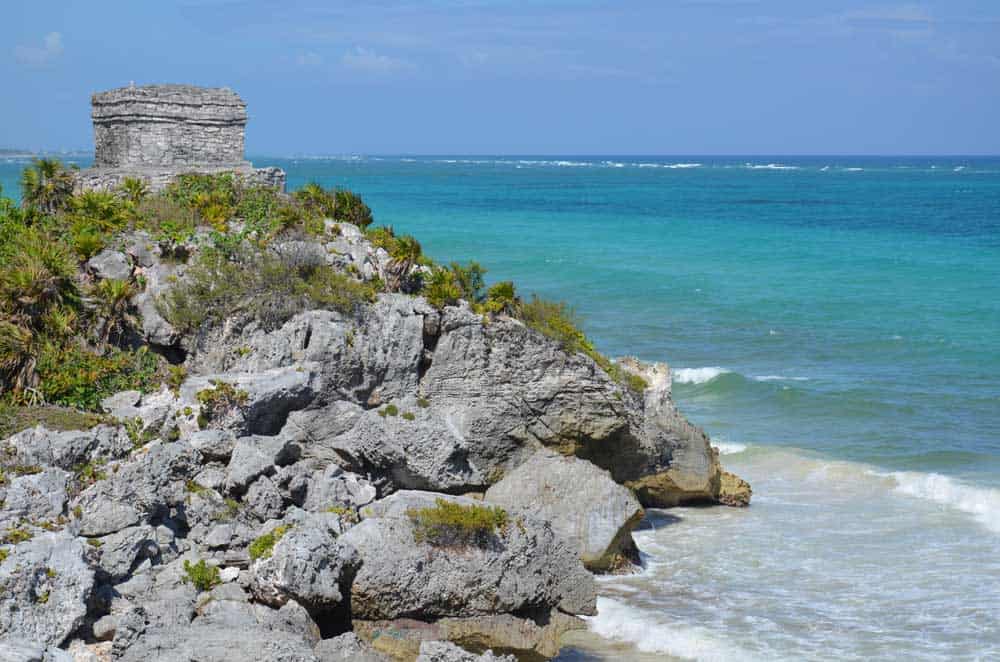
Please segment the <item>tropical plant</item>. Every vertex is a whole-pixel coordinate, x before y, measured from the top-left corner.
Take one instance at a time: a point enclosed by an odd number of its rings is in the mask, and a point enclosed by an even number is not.
[[[422,293],[431,305],[440,309],[448,305],[456,305],[463,295],[460,288],[455,282],[454,276],[450,269],[438,267],[433,269],[430,278],[424,281]]]
[[[350,191],[342,189],[335,190],[335,201],[334,220],[351,223],[361,228],[365,228],[371,224],[373,220],[372,214],[370,208],[365,204],[360,196]]]
[[[389,291],[402,291],[408,289],[412,269],[418,262],[422,256],[422,248],[418,241],[410,235],[396,238],[390,251],[391,260],[386,286]]]
[[[133,208],[137,208],[149,193],[149,186],[145,181],[139,178],[125,177],[120,186],[120,191]]]
[[[73,192],[74,184],[74,176],[72,171],[65,168],[59,160],[38,158],[33,161],[32,166],[24,170],[21,177],[22,205],[26,207],[34,206],[44,213],[51,214],[63,209]]]
[[[90,308],[99,322],[100,331],[98,341],[101,346],[106,346],[112,336],[119,340],[127,329],[137,321],[130,311],[130,300],[138,291],[136,286],[129,280],[105,279],[98,282],[92,289],[88,302]]]
[[[307,213],[324,218],[335,218],[336,212],[336,195],[322,188],[317,182],[310,182],[292,194],[293,198]]]

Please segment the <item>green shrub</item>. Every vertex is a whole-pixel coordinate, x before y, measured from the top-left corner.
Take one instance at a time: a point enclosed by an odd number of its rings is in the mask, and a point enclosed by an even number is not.
[[[276,328],[296,314],[307,309],[327,309],[350,313],[375,296],[371,287],[357,282],[323,263],[305,261],[303,256],[287,253],[277,254],[267,251],[243,250],[232,259],[215,250],[203,251],[188,270],[185,280],[177,284],[160,299],[158,306],[165,318],[181,331],[190,332],[240,313],[255,319],[268,331]]]
[[[107,473],[101,469],[106,462],[102,459],[96,459],[83,464],[76,465],[74,468],[74,474],[75,478],[81,485],[88,486],[107,478]]]
[[[192,565],[189,561],[185,560],[183,564],[184,575],[181,580],[185,583],[190,583],[201,592],[207,591],[221,583],[220,573],[217,566],[209,566],[203,559]]]
[[[43,406],[16,406],[0,401],[0,440],[23,430],[40,425],[54,431],[79,430],[86,430],[100,424],[109,422],[106,417],[97,414],[82,412],[74,409],[49,405]]]
[[[0,538],[0,544],[16,545],[29,540],[33,538],[33,534],[27,529],[20,526],[11,525],[7,530]]]
[[[379,415],[383,417],[390,416],[394,417],[398,415],[399,411],[397,407],[393,404],[389,404],[384,407],[378,411]]]
[[[271,531],[259,537],[252,542],[248,550],[251,560],[256,560],[264,558],[268,558],[272,555],[274,546],[288,531],[289,527],[285,525],[281,525],[276,527]]]
[[[34,207],[47,214],[53,214],[65,208],[74,188],[74,175],[73,171],[64,167],[58,160],[50,159],[34,159],[33,165],[23,171],[21,179],[22,199],[25,205]]]
[[[455,281],[452,272],[445,268],[435,268],[432,272],[430,278],[425,281],[422,292],[429,304],[439,309],[458,303],[462,296],[462,291]]]
[[[187,370],[185,366],[181,365],[172,365],[167,368],[167,375],[165,381],[168,386],[175,396],[178,396],[181,386],[187,377]]]
[[[46,402],[91,411],[100,411],[100,401],[113,393],[125,390],[151,391],[157,386],[160,358],[145,347],[134,350],[113,350],[102,356],[75,344],[61,345],[49,342],[43,347],[38,364],[39,383],[38,387]]]
[[[426,408],[430,407],[430,401],[426,398],[420,396],[417,400],[418,407],[422,408]]]
[[[463,505],[453,503],[444,499],[437,499],[434,507],[407,510],[407,514],[414,526],[414,539],[418,542],[426,542],[438,546],[487,546],[497,531],[505,532],[508,522],[507,512],[503,508],[478,505]]]
[[[416,420],[415,419],[415,414],[411,412],[403,412],[401,415],[403,419],[410,421]]]
[[[1,548],[3,549],[0,549],[0,564],[2,564],[7,558],[9,554],[9,550],[5,548]]]
[[[336,221],[350,223],[362,228],[369,226],[373,220],[370,208],[365,204],[360,196],[348,190],[339,189],[334,192],[336,204],[333,217]]]
[[[200,416],[203,416],[206,422],[216,419],[235,409],[244,405],[249,397],[247,392],[221,380],[212,380],[213,387],[198,391],[196,397],[201,406]]]

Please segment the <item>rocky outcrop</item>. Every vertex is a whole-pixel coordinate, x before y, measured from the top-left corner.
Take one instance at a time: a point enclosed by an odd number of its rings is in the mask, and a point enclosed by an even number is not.
[[[361,509],[364,520],[346,533],[342,539],[360,552],[362,564],[351,587],[351,609],[355,618],[372,620],[408,617],[430,619],[449,616],[462,617],[521,612],[533,609],[557,609],[569,614],[594,615],[596,595],[594,581],[581,565],[574,550],[555,534],[549,523],[517,515],[485,545],[463,545],[447,553],[429,542],[417,540],[411,510],[434,506],[439,499],[465,506],[478,505],[477,501],[464,497],[451,497],[425,492],[401,491]]]
[[[472,654],[449,642],[421,642],[417,662],[516,662],[516,658],[511,655],[500,656],[494,655],[492,651],[488,651],[480,655]]]
[[[630,532],[643,519],[643,509],[629,490],[611,480],[609,473],[588,462],[572,457],[564,457],[548,451],[540,451],[488,489],[485,496],[486,501],[514,510],[523,511],[538,519],[550,522],[554,531],[575,546],[584,565],[592,571],[621,570],[638,561],[638,552]]]

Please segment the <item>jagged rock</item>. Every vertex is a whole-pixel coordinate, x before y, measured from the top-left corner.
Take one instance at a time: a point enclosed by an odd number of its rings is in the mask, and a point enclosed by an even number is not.
[[[516,662],[516,658],[511,655],[497,656],[490,650],[480,655],[470,653],[450,642],[434,641],[425,641],[420,644],[418,662]]]
[[[101,545],[98,551],[99,560],[97,565],[112,583],[122,580],[128,576],[136,565],[144,559],[157,557],[159,553],[156,530],[152,526],[142,525],[124,529],[106,536],[100,539]]]
[[[8,438],[6,444],[14,450],[16,463],[23,465],[50,465],[69,471],[89,462],[124,457],[132,450],[132,443],[122,428],[116,426],[100,425],[86,431],[52,431],[40,426],[27,429]]]
[[[363,562],[351,587],[351,611],[356,618],[372,620],[404,617],[429,618],[515,613],[525,609],[557,608],[569,614],[595,614],[595,583],[578,559],[575,550],[555,534],[547,523],[513,514],[507,527],[495,532],[495,539],[485,546],[469,545],[455,550],[415,541],[413,523],[407,513],[411,509],[432,506],[440,499],[467,506],[480,504],[475,499],[404,490],[363,508],[364,521],[348,530],[340,540],[358,549]]]
[[[225,462],[229,461],[236,443],[236,436],[231,430],[225,430],[209,429],[207,430],[200,430],[190,435],[187,439],[191,446],[200,451],[206,459]]]
[[[515,510],[524,510],[536,518],[550,522],[553,530],[575,545],[586,568],[597,571],[605,571],[637,559],[637,551],[630,532],[643,518],[642,507],[629,490],[613,481],[607,472],[586,461],[541,450],[487,490],[485,500]]]
[[[54,646],[48,646],[34,642],[26,638],[7,636],[9,637],[0,637],[0,659],[4,662],[79,662],[69,653]]]
[[[419,407],[413,397],[397,401],[399,412],[413,415],[412,419],[381,414],[376,410],[364,410],[360,406],[339,401],[326,408],[295,413],[290,418],[285,432],[302,446],[304,456],[337,463],[357,472],[374,471],[391,482],[392,487],[448,491],[454,491],[486,483],[486,477],[469,462],[470,447],[449,424],[449,420],[440,418]]]
[[[170,508],[183,504],[187,492],[185,484],[197,471],[201,462],[200,454],[183,441],[169,444],[154,443],[134,462],[123,464],[118,472],[109,474],[107,478],[96,482],[81,493],[72,504],[80,509],[80,534],[86,536],[103,536],[168,513]]]
[[[468,618],[442,618],[431,622],[409,619],[374,621],[355,620],[353,624],[356,633],[371,644],[374,649],[396,659],[413,659],[418,656],[422,641],[451,641],[459,644],[474,645],[479,649],[490,648],[516,652],[524,659],[552,658],[560,652],[562,636],[569,631],[587,628],[581,619],[553,611],[543,625],[531,619],[508,614],[491,615]]]
[[[254,436],[242,437],[237,440],[227,469],[226,488],[229,492],[242,493],[254,480],[267,473],[273,473],[277,465],[292,464],[298,457],[298,447],[289,439],[283,435],[275,436]]]
[[[0,504],[0,522],[29,517],[34,520],[52,520],[64,514],[67,500],[67,486],[71,476],[68,472],[50,467],[37,474],[24,475],[14,478],[7,488],[5,496]]]
[[[298,524],[292,523],[285,534],[278,540],[269,556],[256,560],[251,568],[253,594],[262,602],[279,606],[293,599],[312,610],[329,610],[340,604],[349,592],[350,582],[360,562],[357,551],[336,536],[320,517]]]
[[[38,533],[30,540],[6,548],[9,554],[0,567],[0,586],[4,586],[0,598],[0,636],[20,637],[44,646],[58,646],[82,624],[87,611],[86,603],[94,584],[94,574],[85,561],[83,541],[66,532]]]
[[[752,490],[750,484],[734,474],[727,471],[722,471],[718,496],[718,501],[724,505],[739,507],[745,507],[749,505],[752,494]]]
[[[351,631],[336,637],[323,640],[316,644],[313,651],[319,662],[389,662],[388,658],[372,649],[370,645]]]
[[[251,485],[247,492],[244,501],[251,514],[261,520],[276,519],[282,515],[284,508],[282,496],[275,485],[268,477],[262,476]]]
[[[132,273],[132,265],[127,255],[120,251],[107,248],[102,250],[87,261],[87,266],[98,278],[103,279],[126,280],[130,278]]]
[[[374,501],[377,495],[377,490],[371,483],[359,475],[345,471],[339,466],[331,464],[324,469],[316,470],[309,476],[302,505],[305,510],[318,511],[333,507],[346,507],[352,509],[357,509]]]

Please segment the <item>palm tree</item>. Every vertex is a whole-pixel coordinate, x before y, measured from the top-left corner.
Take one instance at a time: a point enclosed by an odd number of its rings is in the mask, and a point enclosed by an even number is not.
[[[27,207],[32,206],[47,214],[55,213],[64,207],[73,193],[74,185],[74,175],[72,171],[65,169],[59,160],[39,158],[34,160],[33,165],[22,172],[21,182],[22,194],[22,206]]]
[[[93,289],[93,296],[88,303],[102,324],[99,340],[100,346],[106,346],[113,334],[119,339],[126,328],[135,322],[135,318],[130,313],[130,300],[137,292],[136,287],[128,280],[107,279],[99,281]]]
[[[401,290],[407,283],[412,268],[418,262],[422,255],[422,248],[418,241],[409,234],[396,239],[390,251],[391,260],[389,273],[391,282],[388,283],[390,290]]]

